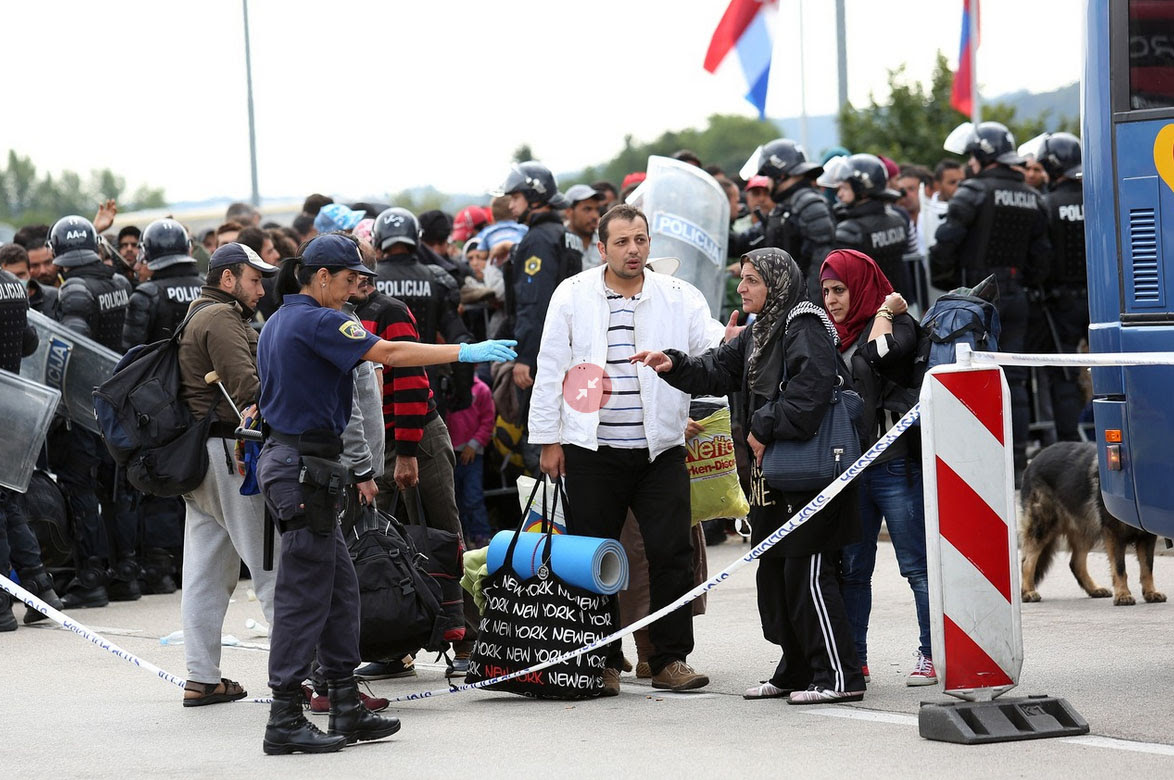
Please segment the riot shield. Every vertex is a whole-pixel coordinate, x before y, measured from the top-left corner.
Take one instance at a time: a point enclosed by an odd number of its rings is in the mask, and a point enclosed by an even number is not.
[[[0,439],[0,486],[20,492],[25,492],[61,396],[60,391],[7,371],[0,370],[0,420],[4,420],[5,432]]]
[[[628,202],[640,208],[648,216],[652,251],[659,256],[672,256],[680,259],[680,267],[675,276],[691,283],[705,295],[714,318],[719,317],[725,293],[727,249],[729,229],[729,201],[725,192],[713,177],[698,167],[666,157],[650,156],[647,165],[647,179],[628,197]]]
[[[100,433],[95,416],[92,398],[93,389],[111,376],[121,355],[37,312],[29,310],[28,321],[37,331],[39,338],[38,348],[32,355],[23,359],[20,375],[59,391],[67,414],[71,421],[95,433]]]

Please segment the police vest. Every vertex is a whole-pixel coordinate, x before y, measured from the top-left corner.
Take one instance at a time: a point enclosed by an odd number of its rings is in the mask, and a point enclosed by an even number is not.
[[[844,219],[836,228],[836,247],[855,249],[872,257],[895,289],[899,291],[910,289],[904,259],[908,246],[908,221],[894,209],[880,201],[868,200],[848,209]]]
[[[819,217],[805,215],[806,210],[815,209],[820,216],[826,216],[825,229],[829,234],[821,240],[819,236],[809,243],[817,246],[831,241],[831,221],[830,210],[823,198],[805,182],[794,186],[780,196],[782,200],[768,215],[764,232],[765,237],[764,246],[779,248],[791,254],[801,269],[807,269],[812,261],[822,262],[823,258],[809,257],[810,251],[804,252],[805,233],[812,227],[818,227]]]
[[[25,333],[27,326],[27,312],[29,308],[28,292],[23,282],[8,271],[0,270],[0,368],[14,373],[19,373]]]
[[[1087,273],[1085,249],[1084,210],[1082,185],[1080,181],[1068,180],[1060,183],[1044,198],[1048,216],[1050,237],[1053,249],[1050,283],[1082,288],[1087,286]]]
[[[451,277],[442,269],[422,263],[413,255],[404,255],[379,261],[376,268],[376,288],[380,293],[399,300],[408,306],[416,320],[421,343],[436,343],[439,324],[445,306],[453,305],[449,299],[455,287],[455,281],[450,283]]]
[[[158,284],[159,292],[151,318],[151,331],[148,338],[148,343],[171,336],[175,329],[187,314],[191,303],[200,297],[202,281],[194,272],[194,265],[186,274],[172,278],[158,279],[158,272],[153,280]]]
[[[993,271],[1012,269],[1023,271],[1027,265],[1033,230],[1040,215],[1041,196],[1019,179],[996,176],[980,176],[968,181],[981,189],[983,194],[974,223],[961,250],[963,265],[968,271],[968,283],[974,283]]]
[[[76,294],[83,294],[79,288],[83,287],[92,300],[86,317],[91,339],[117,352],[122,352],[122,336],[131,288],[129,280],[98,262],[75,269],[70,275],[60,293],[62,311],[71,309],[64,299]]]

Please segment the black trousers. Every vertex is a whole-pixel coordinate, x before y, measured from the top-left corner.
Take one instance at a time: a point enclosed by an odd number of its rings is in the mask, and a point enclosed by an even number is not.
[[[802,690],[814,685],[837,691],[864,691],[865,684],[855,650],[852,630],[846,614],[835,572],[834,553],[817,553],[813,555],[789,558],[761,557],[757,574],[758,605],[765,639],[781,646],[783,654],[769,682],[782,689]]]
[[[684,446],[673,447],[650,462],[648,450],[601,447],[597,452],[571,445],[564,445],[569,510],[567,524],[569,533],[618,540],[629,510],[633,512],[643,537],[649,566],[651,611],[656,611],[692,588],[693,578],[689,479],[685,464]],[[682,607],[648,626],[654,652],[649,661],[653,674],[657,674],[671,662],[686,659],[694,647],[691,609]],[[621,669],[622,651],[619,641],[608,646],[608,668]],[[612,597],[613,625],[620,626],[618,600]]]
[[[340,529],[337,525],[331,534],[319,535],[306,528],[282,533],[281,554],[274,594],[274,617],[270,632],[269,685],[275,691],[296,691],[303,681],[310,678],[316,651],[322,677],[328,680],[350,677],[359,663],[359,598],[357,577]]]
[[[1027,340],[1028,304],[1025,290],[1017,281],[1000,276],[998,280],[1000,296],[997,306],[1001,327],[998,343],[1000,352],[1021,353],[1025,351]],[[1030,423],[1030,399],[1028,388],[1030,369],[1026,367],[1008,366],[1004,370],[1009,387],[1012,418],[1013,454],[1016,473],[1022,472],[1026,465],[1026,449]]]

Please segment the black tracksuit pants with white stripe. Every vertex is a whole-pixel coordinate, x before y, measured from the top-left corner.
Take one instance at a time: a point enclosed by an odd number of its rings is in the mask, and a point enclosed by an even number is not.
[[[757,576],[758,605],[765,639],[782,647],[783,655],[770,682],[781,689],[802,690],[814,685],[836,691],[864,691],[865,684],[855,650],[852,633],[836,578],[835,553],[817,553],[809,556],[760,558]]]

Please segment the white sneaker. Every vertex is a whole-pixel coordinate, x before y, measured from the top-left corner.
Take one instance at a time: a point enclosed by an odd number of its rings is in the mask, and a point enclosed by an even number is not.
[[[862,701],[866,691],[836,691],[813,685],[806,690],[792,692],[788,698],[788,703],[792,705],[828,704]]]
[[[938,682],[935,668],[931,659],[919,651],[916,653],[917,659],[915,667],[908,676],[906,680],[906,685],[911,687],[933,685]]]

